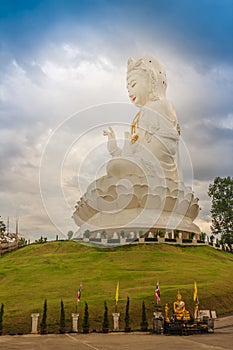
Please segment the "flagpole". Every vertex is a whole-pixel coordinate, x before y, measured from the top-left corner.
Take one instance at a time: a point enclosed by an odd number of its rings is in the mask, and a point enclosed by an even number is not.
[[[76,303],[76,315],[78,312],[78,304],[80,300],[82,291],[82,283],[81,281],[80,286],[77,294]]]
[[[115,313],[119,312],[118,311],[118,305],[119,291],[119,282],[118,282],[116,287],[115,302]]]
[[[197,284],[195,280],[194,283],[194,288],[193,299],[195,303],[194,314],[195,320],[198,322],[200,322],[199,311],[199,303],[197,289]]]
[[[156,311],[158,311],[158,305],[160,301],[160,292],[159,285],[159,281],[157,281],[156,286],[154,292],[154,296],[156,299]]]

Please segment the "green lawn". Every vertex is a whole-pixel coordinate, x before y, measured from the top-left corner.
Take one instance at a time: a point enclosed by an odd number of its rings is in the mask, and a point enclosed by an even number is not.
[[[78,307],[81,320],[84,312],[84,301],[88,301],[90,318],[90,329],[100,330],[104,311],[104,299],[108,304],[110,316],[114,310],[114,304],[116,284],[120,281],[119,302],[118,308],[121,315],[121,329],[125,328],[123,320],[127,295],[130,297],[130,307],[131,325],[133,329],[139,329],[141,320],[141,308],[142,300],[145,300],[148,320],[150,324],[155,307],[153,293],[157,279],[160,283],[161,299],[161,307],[168,303],[171,309],[179,288],[188,309],[193,313],[193,281],[197,281],[200,308],[216,310],[220,314],[233,311],[233,255],[207,246],[191,247],[154,244],[130,245],[107,250],[88,247],[72,241],[59,241],[42,244],[34,244],[4,255],[0,257],[0,304],[4,303],[5,307],[4,322],[4,333],[12,333],[31,332],[31,312],[40,312],[40,321],[42,316],[44,299],[47,298],[49,331],[55,331],[59,330],[60,306],[60,300],[63,299],[65,308],[68,329],[70,329],[70,323],[71,313],[75,311],[76,294],[81,281],[84,285],[81,300]]]

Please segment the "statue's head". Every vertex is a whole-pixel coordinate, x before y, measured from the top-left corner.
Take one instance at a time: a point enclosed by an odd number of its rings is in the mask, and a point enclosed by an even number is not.
[[[180,301],[182,300],[182,296],[178,290],[177,296],[177,300]]]
[[[141,99],[138,104],[140,106],[144,104],[149,101],[154,101],[164,99],[166,96],[166,91],[167,85],[166,74],[164,69],[161,65],[154,57],[147,56],[137,59],[130,58],[128,61],[127,79],[128,87],[129,94],[132,101],[137,105],[137,96],[134,96],[135,81],[137,86],[136,93],[143,95]],[[136,97],[134,101],[134,97]]]

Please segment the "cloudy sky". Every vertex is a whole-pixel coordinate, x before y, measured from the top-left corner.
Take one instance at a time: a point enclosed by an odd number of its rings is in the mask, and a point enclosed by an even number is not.
[[[232,156],[233,146],[233,49],[232,41],[233,25],[233,2],[229,0],[146,0],[142,1],[84,0],[1,0],[0,5],[0,165],[0,214],[6,223],[9,215],[11,231],[15,231],[15,217],[19,216],[20,230],[23,236],[32,240],[42,235],[52,239],[57,235],[66,237],[68,230],[77,230],[71,218],[77,200],[93,177],[104,172],[104,163],[108,158],[105,139],[102,135],[103,127],[109,123],[116,123],[116,129],[121,133],[122,124],[132,121],[135,110],[129,103],[125,82],[127,61],[128,57],[139,57],[147,54],[155,56],[166,68],[168,79],[168,97],[174,104],[182,131],[182,141],[189,151],[193,172],[193,189],[200,202],[202,209],[196,222],[204,232],[210,233],[210,201],[207,193],[209,184],[217,176],[233,176]]]

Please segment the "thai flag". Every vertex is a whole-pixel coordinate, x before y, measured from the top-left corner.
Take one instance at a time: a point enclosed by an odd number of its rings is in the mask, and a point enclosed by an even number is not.
[[[82,284],[81,283],[78,291],[77,294],[77,303],[80,301],[81,297],[82,288]]]
[[[159,282],[157,282],[154,293],[154,296],[157,301],[157,303],[160,302],[160,295]]]

